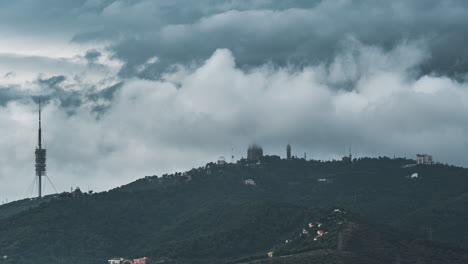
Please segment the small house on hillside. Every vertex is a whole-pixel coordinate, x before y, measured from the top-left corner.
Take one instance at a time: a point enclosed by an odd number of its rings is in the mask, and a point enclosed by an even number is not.
[[[149,264],[151,261],[151,259],[147,257],[143,257],[145,258],[134,259],[133,262],[133,264]]]
[[[250,185],[255,186],[256,184],[254,180],[252,179],[248,179],[244,181],[245,186],[246,185]]]
[[[326,234],[327,232],[322,231],[324,230],[318,230],[317,232],[317,236],[320,237]]]
[[[115,258],[108,260],[108,264],[122,264],[124,260],[123,258]]]

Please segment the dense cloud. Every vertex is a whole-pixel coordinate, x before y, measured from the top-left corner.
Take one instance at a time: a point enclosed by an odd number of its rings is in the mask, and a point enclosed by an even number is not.
[[[24,1],[7,2],[0,4],[0,19],[6,32],[10,32],[12,24],[15,31],[36,34],[40,37],[46,32],[53,31],[52,36],[61,35],[77,43],[106,43],[116,58],[121,59],[125,64],[120,73],[124,78],[137,76],[152,79],[159,78],[161,72],[174,64],[200,63],[207,58],[218,48],[227,48],[232,51],[239,65],[257,66],[270,61],[283,66],[290,63],[297,65],[308,65],[328,59],[340,50],[342,41],[351,35],[368,45],[377,45],[390,50],[404,39],[414,40],[426,39],[431,58],[420,66],[423,73],[435,72],[463,78],[468,66],[468,51],[464,48],[468,31],[468,4],[463,0],[377,1],[372,0],[308,1],[293,0],[287,1],[227,1],[200,0],[195,2],[186,0],[132,1],[93,0],[83,1],[66,1],[48,0],[35,3]],[[156,56],[155,62],[143,67],[148,60]],[[97,53],[88,53],[87,58],[97,55]]]
[[[102,54],[98,51],[94,49],[90,50],[88,50],[85,55],[85,57],[89,64],[90,63],[95,63]]]
[[[90,0],[84,1],[45,0],[40,2],[20,1],[0,3],[0,29],[4,35],[0,45],[0,124],[3,133],[0,144],[7,155],[0,157],[0,197],[21,198],[34,177],[33,154],[37,121],[35,100],[44,100],[44,136],[49,155],[48,173],[61,191],[72,185],[104,190],[146,175],[159,174],[199,166],[222,155],[229,157],[233,147],[237,158],[245,155],[245,147],[252,142],[263,144],[266,153],[283,155],[285,144],[292,143],[294,154],[323,159],[338,158],[346,154],[348,146],[352,145],[356,155],[414,156],[418,152],[432,153],[438,161],[468,166],[465,117],[468,113],[468,51],[464,48],[468,29],[468,5],[463,1],[391,1],[351,0],[327,1],[216,0],[185,1],[181,0],[139,1]]]

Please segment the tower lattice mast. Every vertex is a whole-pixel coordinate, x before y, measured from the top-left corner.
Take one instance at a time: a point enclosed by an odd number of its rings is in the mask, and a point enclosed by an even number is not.
[[[38,139],[38,145],[35,151],[36,162],[35,169],[36,173],[36,177],[38,177],[38,197],[41,198],[42,196],[42,177],[46,175],[46,149],[42,148],[42,140],[41,119],[41,103],[39,100],[39,118]]]

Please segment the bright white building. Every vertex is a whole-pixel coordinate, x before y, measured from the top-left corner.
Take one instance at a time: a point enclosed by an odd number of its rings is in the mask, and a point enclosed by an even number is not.
[[[252,179],[248,179],[244,181],[244,184],[247,185],[256,185],[255,181]]]

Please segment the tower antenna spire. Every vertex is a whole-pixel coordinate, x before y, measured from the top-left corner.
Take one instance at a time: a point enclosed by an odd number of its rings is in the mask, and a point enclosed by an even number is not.
[[[38,107],[39,115],[39,124],[38,128],[39,126],[38,135],[38,148],[41,149],[42,149],[42,141],[41,124],[41,100],[39,99]]]
[[[39,99],[39,103],[38,111],[39,117],[38,122],[39,120],[38,126],[39,124],[38,131],[38,145],[35,151],[36,164],[35,165],[36,177],[38,177],[38,197],[41,198],[42,196],[42,177],[47,175],[46,174],[46,149],[42,148],[42,140],[41,119],[41,100]]]

